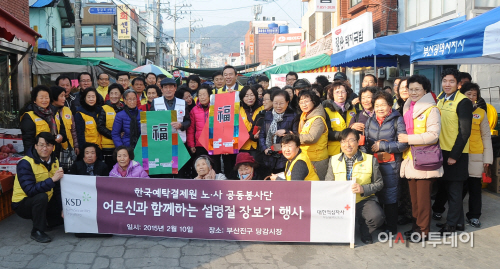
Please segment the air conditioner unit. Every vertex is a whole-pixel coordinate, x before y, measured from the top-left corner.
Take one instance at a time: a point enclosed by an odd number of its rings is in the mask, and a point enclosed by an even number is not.
[[[393,80],[398,77],[398,71],[397,67],[386,67],[387,80]]]
[[[377,77],[380,78],[385,78],[386,76],[386,72],[385,68],[381,68],[377,70],[377,75],[378,73]]]

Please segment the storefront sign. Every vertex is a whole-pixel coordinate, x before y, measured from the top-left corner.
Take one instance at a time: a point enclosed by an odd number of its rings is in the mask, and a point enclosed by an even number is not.
[[[121,178],[66,175],[61,181],[65,231],[71,233],[100,233],[225,240],[258,241],[352,243],[354,243],[355,205],[355,195],[351,190],[352,182],[298,181],[250,181]]]
[[[337,0],[315,0],[316,2],[316,6],[315,4],[316,9],[315,12],[336,12],[336,4]]]
[[[333,53],[337,53],[368,41],[373,39],[373,31],[372,12],[367,12],[362,15],[333,29],[332,31]]]
[[[267,28],[259,27],[258,30],[258,34],[277,34],[279,33],[279,29],[278,27],[274,28]]]
[[[296,45],[300,44],[302,38],[302,34],[300,33],[295,33],[291,34],[279,34],[274,36],[272,43],[272,47],[276,46],[287,45]]]
[[[254,55],[254,36],[255,35],[251,34],[249,36],[249,53],[250,55]]]
[[[130,9],[125,5],[118,5],[117,8],[117,23],[118,39],[131,39],[131,34],[130,13]]]

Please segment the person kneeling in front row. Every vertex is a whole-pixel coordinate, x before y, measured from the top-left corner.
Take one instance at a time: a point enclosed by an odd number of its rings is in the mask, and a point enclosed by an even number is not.
[[[12,202],[12,208],[21,218],[33,220],[33,227],[31,233],[31,239],[41,243],[47,243],[52,240],[45,232],[47,224],[62,223],[61,210],[61,206],[57,204],[57,199],[53,199],[53,190],[55,183],[61,179],[64,175],[63,169],[59,167],[59,162],[56,157],[53,150],[56,143],[54,136],[48,132],[41,132],[35,138],[35,145],[26,150],[26,155],[17,165],[17,173],[14,183]]]
[[[342,130],[340,136],[340,140],[342,153],[333,156],[329,159],[328,168],[325,181],[342,181],[351,180],[355,181],[352,186],[353,193],[356,193],[356,221],[360,225],[361,241],[366,244],[374,243],[370,234],[384,223],[385,217],[377,198],[374,194],[383,188],[382,176],[379,170],[379,165],[377,159],[372,155],[364,153],[359,150],[359,136],[358,132],[350,128]]]

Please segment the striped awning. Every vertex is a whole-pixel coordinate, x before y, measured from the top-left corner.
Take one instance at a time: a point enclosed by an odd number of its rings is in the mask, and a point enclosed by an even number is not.
[[[325,66],[317,68],[311,70],[299,72],[302,73],[320,73],[333,72],[337,72],[337,68],[336,67],[332,67],[328,65],[326,66]]]

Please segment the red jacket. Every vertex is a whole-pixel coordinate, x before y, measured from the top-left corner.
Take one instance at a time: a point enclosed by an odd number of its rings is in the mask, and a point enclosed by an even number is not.
[[[203,145],[199,142],[199,138],[204,127],[205,123],[208,118],[209,112],[209,106],[203,108],[201,104],[197,103],[195,107],[190,111],[190,115],[191,123],[187,130],[187,144],[189,148],[194,147],[203,147]]]
[[[151,107],[151,102],[148,101],[148,103],[143,105],[141,105],[137,108],[139,108],[139,110],[144,111],[150,111]]]

